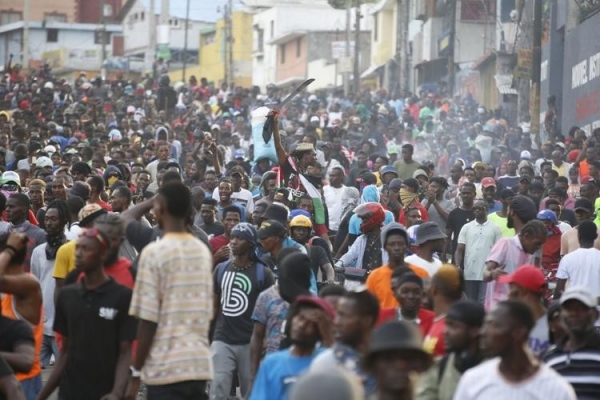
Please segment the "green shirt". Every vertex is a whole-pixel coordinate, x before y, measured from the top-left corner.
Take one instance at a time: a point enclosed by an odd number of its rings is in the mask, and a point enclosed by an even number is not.
[[[488,215],[488,220],[492,222],[497,225],[501,229],[503,238],[504,237],[511,237],[515,236],[516,232],[515,232],[514,228],[508,228],[507,223],[508,222],[506,217],[503,217],[499,216],[497,212],[492,213]]]
[[[408,164],[401,160],[394,162],[394,166],[396,169],[398,174],[398,178],[405,180],[413,177],[414,172],[423,167],[418,162],[414,161]]]

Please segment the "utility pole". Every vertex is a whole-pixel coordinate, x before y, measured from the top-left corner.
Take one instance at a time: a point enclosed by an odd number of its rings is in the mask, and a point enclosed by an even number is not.
[[[450,17],[451,18],[450,22],[449,45],[448,67],[448,92],[451,97],[455,96],[454,95],[455,71],[455,60],[456,22],[457,0],[451,0],[449,4],[452,7],[450,11],[451,12]]]
[[[233,30],[233,0],[228,0],[228,13],[229,17],[228,32],[228,65],[229,73],[228,71],[229,80],[227,83],[232,86],[234,82],[234,76],[233,47],[234,43]]]
[[[169,0],[162,0],[161,3],[161,12],[160,19],[161,25],[169,25]]]
[[[184,44],[183,59],[182,76],[182,80],[185,84],[186,80],[187,55],[188,45],[188,36],[189,24],[190,4],[190,0],[187,0],[186,9],[185,31],[184,36]]]
[[[224,82],[230,85],[234,81],[233,64],[233,45],[232,22],[232,12],[233,4],[232,0],[228,0],[228,4],[224,6],[225,29],[225,36],[226,34],[225,43],[225,55],[224,78]]]
[[[521,3],[520,18],[520,35],[517,40],[518,42],[516,51],[520,58],[523,54],[532,49],[533,43],[533,31],[534,27],[533,20],[533,2],[522,1]],[[518,108],[517,112],[518,118],[518,124],[527,121],[531,122],[532,117],[530,107],[531,83],[531,77],[525,76],[519,77],[518,92]],[[521,59],[519,59],[519,64],[524,63]],[[531,67],[529,63],[526,66]],[[533,125],[531,129],[533,133]]]
[[[101,60],[101,75],[103,80],[106,79],[106,61],[107,57],[106,53],[107,31],[106,21],[107,15],[107,5],[106,0],[102,0],[102,37]]]
[[[540,143],[554,139],[553,137],[547,138],[544,131],[540,125],[540,94],[541,72],[541,53],[542,31],[542,0],[534,0],[534,13],[533,36],[532,67],[532,89],[530,102],[531,114],[531,131],[537,136]]]
[[[154,72],[154,65],[156,50],[156,31],[155,8],[155,0],[150,0],[150,4],[149,9],[147,13],[148,15],[149,35],[148,48],[145,55],[145,69],[153,74]],[[156,77],[152,75],[152,79],[156,79]]]
[[[355,95],[359,94],[360,88],[360,34],[361,36],[360,27],[360,23],[362,16],[360,10],[360,0],[356,0],[355,19],[355,36],[354,59],[353,71],[354,81],[353,90]]]
[[[351,8],[352,0],[346,0],[346,35],[345,42],[346,40],[345,55],[347,61],[350,57],[350,53],[351,31]],[[350,89],[349,75],[348,71],[344,70],[343,75],[344,96],[348,97]]]
[[[29,36],[30,30],[29,32],[30,14],[30,0],[24,0],[24,22],[22,52],[22,65],[24,70],[28,72],[29,68]]]

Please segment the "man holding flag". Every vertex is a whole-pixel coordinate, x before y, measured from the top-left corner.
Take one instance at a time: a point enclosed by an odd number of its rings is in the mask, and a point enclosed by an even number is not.
[[[332,245],[328,235],[328,230],[326,224],[325,209],[320,188],[322,184],[321,177],[313,176],[308,174],[308,167],[316,164],[316,150],[313,144],[300,142],[290,155],[287,153],[283,145],[279,131],[279,120],[277,111],[272,111],[273,121],[273,134],[274,142],[279,164],[278,175],[278,181],[280,186],[288,188],[292,195],[292,200],[296,205],[300,203],[300,198],[306,195],[310,196],[313,201],[313,213],[315,225],[314,228],[315,232],[327,242],[330,249],[332,249]]]

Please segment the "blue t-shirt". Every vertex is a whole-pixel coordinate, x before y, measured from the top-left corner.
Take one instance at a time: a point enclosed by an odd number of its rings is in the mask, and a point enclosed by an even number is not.
[[[290,350],[286,349],[275,353],[269,354],[265,357],[260,366],[253,385],[249,400],[283,400],[287,398],[290,388],[302,374],[308,370],[313,360],[320,352],[320,350],[316,351],[308,357],[299,357],[291,355]]]
[[[492,203],[488,203],[488,215],[494,213],[494,212],[498,212],[502,210],[502,204],[500,201],[496,200]]]

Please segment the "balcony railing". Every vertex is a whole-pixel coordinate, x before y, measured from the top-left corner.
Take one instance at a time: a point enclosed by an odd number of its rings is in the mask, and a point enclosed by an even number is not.
[[[579,6],[580,10],[580,21],[582,22],[587,19],[600,12],[600,0],[575,0],[575,3]]]

